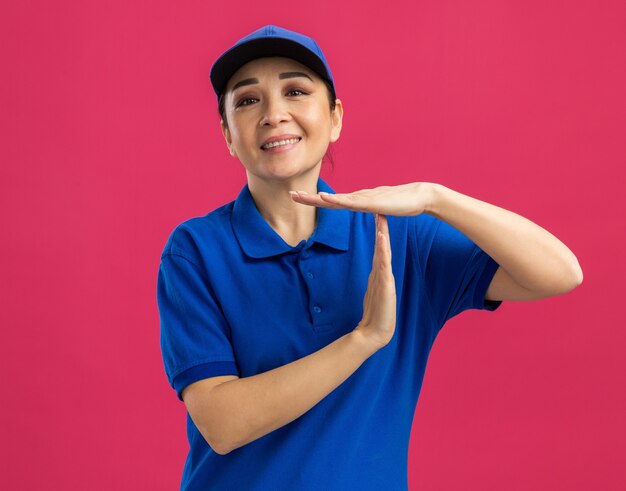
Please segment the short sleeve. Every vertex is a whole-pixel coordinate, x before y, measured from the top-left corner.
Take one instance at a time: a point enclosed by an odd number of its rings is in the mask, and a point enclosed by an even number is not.
[[[230,339],[230,329],[216,300],[210,289],[205,275],[198,266],[183,256],[175,253],[167,253],[162,256],[158,272],[157,289],[157,300],[160,318],[160,341],[163,360],[168,381],[182,402],[182,390],[191,383],[209,377],[223,375],[240,375]]]
[[[420,214],[414,222],[415,246],[424,277],[425,285],[435,319],[440,329],[447,320],[468,309],[478,309],[494,311],[501,305],[502,301],[485,300],[485,295],[499,264],[466,236],[457,229],[442,220],[427,214]]]

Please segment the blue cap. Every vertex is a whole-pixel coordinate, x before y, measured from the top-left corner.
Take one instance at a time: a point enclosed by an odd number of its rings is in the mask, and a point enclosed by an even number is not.
[[[210,79],[218,99],[232,75],[243,65],[257,58],[273,56],[282,56],[294,59],[308,67],[330,83],[335,92],[334,80],[327,62],[321,50],[315,41],[308,36],[273,25],[266,25],[239,40],[229,49],[222,54],[213,64],[210,71]]]

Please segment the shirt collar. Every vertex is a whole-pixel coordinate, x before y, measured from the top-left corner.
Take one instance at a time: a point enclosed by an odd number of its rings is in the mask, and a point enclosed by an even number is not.
[[[295,248],[286,243],[265,220],[258,210],[246,183],[235,200],[232,212],[232,226],[238,241],[244,252],[250,257],[259,258],[267,257],[291,251]],[[348,250],[350,231],[350,209],[334,209],[317,207],[317,226],[310,240],[324,244],[335,249],[344,251]],[[333,189],[320,177],[318,177],[317,190],[334,193]]]

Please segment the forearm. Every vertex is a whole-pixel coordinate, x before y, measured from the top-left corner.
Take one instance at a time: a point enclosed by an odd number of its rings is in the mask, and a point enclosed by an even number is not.
[[[522,216],[502,208],[457,192],[440,184],[434,183],[431,204],[425,212],[434,216],[453,226],[467,236],[497,262],[518,284],[532,291],[551,293],[566,291],[581,281],[582,272],[576,257],[569,248],[548,231]]]
[[[212,420],[214,431],[219,433],[216,437],[225,453],[251,442],[293,421],[313,407],[343,382],[368,358],[378,350],[359,331],[355,330],[339,338],[320,350],[290,363],[257,375],[229,381],[214,388],[211,394],[211,403],[206,416]]]

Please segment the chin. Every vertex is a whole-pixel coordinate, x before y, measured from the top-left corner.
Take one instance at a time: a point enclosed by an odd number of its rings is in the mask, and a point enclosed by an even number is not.
[[[267,180],[286,181],[312,172],[319,176],[319,168],[321,161],[316,164],[312,165],[290,164],[289,162],[279,163],[274,163],[266,165],[257,165],[252,168],[253,169],[247,168],[247,173],[252,174],[261,179]]]

